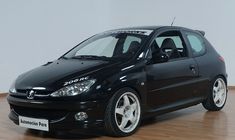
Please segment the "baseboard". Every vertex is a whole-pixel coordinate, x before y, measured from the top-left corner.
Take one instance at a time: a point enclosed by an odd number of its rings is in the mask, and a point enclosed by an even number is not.
[[[231,90],[235,90],[235,86],[228,86],[228,89]]]
[[[7,95],[7,93],[0,93],[0,97],[6,97]]]

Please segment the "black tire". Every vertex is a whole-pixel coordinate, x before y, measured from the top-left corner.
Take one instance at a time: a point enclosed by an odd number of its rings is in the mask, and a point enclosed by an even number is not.
[[[209,111],[217,111],[221,110],[224,106],[226,102],[227,98],[227,84],[224,78],[225,77],[219,76],[217,77],[211,82],[210,86],[210,90],[208,96],[206,100],[202,102],[203,107]],[[213,89],[215,84],[218,79],[224,80],[223,81],[226,87],[225,97],[226,95],[225,100],[222,106],[217,106],[214,100],[213,93],[214,92]]]
[[[119,137],[123,137],[131,135],[136,132],[140,124],[141,120],[141,104],[140,99],[136,91],[130,88],[122,88],[115,93],[110,100],[106,109],[105,116],[105,127],[106,131],[109,136]],[[128,93],[126,92],[130,92],[132,93],[138,98],[140,110],[139,115],[140,115],[139,117],[138,124],[136,123],[137,124],[133,131],[127,133],[120,130],[115,120],[115,110],[117,102],[119,101],[123,94]]]

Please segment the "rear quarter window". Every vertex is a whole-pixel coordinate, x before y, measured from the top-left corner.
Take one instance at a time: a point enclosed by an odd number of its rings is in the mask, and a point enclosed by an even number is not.
[[[195,33],[188,32],[187,31],[186,36],[190,44],[191,49],[193,54],[193,56],[200,56],[204,54],[205,54],[206,50],[205,44],[203,38],[199,35]]]

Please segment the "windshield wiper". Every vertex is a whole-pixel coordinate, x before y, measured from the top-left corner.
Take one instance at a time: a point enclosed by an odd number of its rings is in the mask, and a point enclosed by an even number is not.
[[[80,55],[72,57],[72,59],[97,59],[106,60],[110,60],[110,58],[105,56],[101,56],[91,55]]]

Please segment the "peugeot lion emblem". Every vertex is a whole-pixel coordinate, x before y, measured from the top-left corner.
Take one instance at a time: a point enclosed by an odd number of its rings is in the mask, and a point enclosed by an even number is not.
[[[29,99],[33,99],[34,97],[35,91],[34,90],[30,90],[27,95],[28,100]]]

